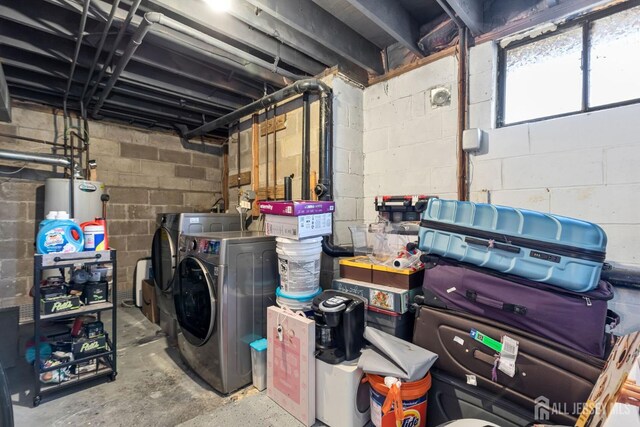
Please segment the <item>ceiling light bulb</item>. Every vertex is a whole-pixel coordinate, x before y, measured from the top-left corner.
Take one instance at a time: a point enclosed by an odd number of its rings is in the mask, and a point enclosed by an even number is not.
[[[217,12],[226,12],[230,10],[231,6],[231,0],[205,0],[208,5]]]

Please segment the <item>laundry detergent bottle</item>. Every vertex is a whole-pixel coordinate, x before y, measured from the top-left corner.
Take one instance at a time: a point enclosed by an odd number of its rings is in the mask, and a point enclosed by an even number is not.
[[[43,226],[42,223],[36,239],[36,248],[38,253],[43,254],[63,252],[64,253],[79,252],[83,251],[84,243],[84,236],[80,226],[70,219],[49,219]]]

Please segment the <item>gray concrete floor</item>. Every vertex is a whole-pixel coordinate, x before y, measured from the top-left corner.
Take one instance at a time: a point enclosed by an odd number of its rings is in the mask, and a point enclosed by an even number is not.
[[[251,386],[229,396],[222,396],[214,391],[191,371],[181,360],[177,349],[168,345],[166,339],[158,332],[159,328],[151,323],[135,308],[119,308],[118,313],[118,375],[116,381],[110,382],[103,380],[90,387],[76,388],[65,394],[59,394],[44,398],[39,407],[32,408],[33,393],[32,389],[33,371],[22,358],[17,367],[8,370],[16,426],[69,426],[80,425],[103,426],[247,426],[302,426],[299,422],[267,397],[265,392],[259,392]]]

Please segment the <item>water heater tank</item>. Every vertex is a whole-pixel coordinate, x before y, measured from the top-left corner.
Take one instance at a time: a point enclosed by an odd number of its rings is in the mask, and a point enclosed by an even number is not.
[[[102,206],[101,197],[105,190],[104,184],[101,182],[76,179],[74,182],[74,218],[78,224],[83,222],[90,221],[102,216]],[[70,179],[60,178],[49,178],[45,180],[45,191],[44,212],[45,216],[49,211],[70,211]]]

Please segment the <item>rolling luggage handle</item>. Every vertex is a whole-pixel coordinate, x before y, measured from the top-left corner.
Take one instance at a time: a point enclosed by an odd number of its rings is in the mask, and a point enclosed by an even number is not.
[[[469,237],[465,237],[465,242],[472,245],[476,245],[485,246],[488,248],[493,248],[513,253],[520,253],[522,248],[510,245],[496,242],[493,240],[485,240]]]
[[[506,303],[501,301],[484,296],[480,295],[475,291],[467,290],[465,296],[469,301],[512,313],[522,315],[526,315],[527,311],[526,307],[519,305]]]

